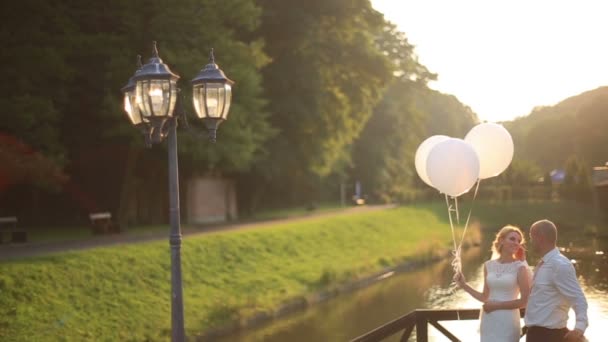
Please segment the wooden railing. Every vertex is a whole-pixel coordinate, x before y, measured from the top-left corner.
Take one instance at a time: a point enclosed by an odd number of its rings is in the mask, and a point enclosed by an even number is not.
[[[353,342],[376,342],[392,336],[403,331],[400,341],[407,342],[412,333],[414,328],[416,328],[416,341],[421,342],[428,342],[428,323],[434,327],[451,341],[461,341],[438,322],[440,321],[463,320],[475,320],[479,319],[480,309],[433,310],[418,309],[390,322],[350,341]],[[524,314],[524,309],[520,309],[520,314],[522,318]]]

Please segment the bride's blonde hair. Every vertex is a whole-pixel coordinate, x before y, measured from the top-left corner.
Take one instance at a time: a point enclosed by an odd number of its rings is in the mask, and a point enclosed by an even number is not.
[[[501,242],[509,233],[514,232],[518,233],[521,238],[521,244],[523,245],[525,242],[525,237],[521,229],[515,226],[511,225],[507,225],[500,229],[495,238],[492,244],[492,251],[494,255],[499,256],[502,247]]]

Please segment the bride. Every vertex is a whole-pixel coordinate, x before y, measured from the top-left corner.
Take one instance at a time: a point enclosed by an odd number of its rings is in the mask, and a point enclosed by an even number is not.
[[[526,306],[530,290],[530,274],[523,247],[524,235],[519,228],[509,225],[502,228],[497,234],[492,246],[493,255],[498,257],[484,262],[484,284],[482,293],[474,289],[466,282],[462,272],[454,276],[455,283],[476,299],[484,303],[480,316],[480,332],[481,342],[512,342],[519,341],[521,336],[520,321],[520,309]]]

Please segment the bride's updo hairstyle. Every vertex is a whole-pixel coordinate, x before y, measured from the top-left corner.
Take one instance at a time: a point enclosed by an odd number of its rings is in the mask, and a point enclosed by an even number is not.
[[[492,244],[492,251],[494,255],[500,255],[501,249],[502,248],[501,243],[506,237],[509,233],[514,232],[518,233],[521,238],[521,244],[523,245],[525,242],[525,237],[522,231],[517,226],[507,225],[502,228],[496,235],[495,239]]]

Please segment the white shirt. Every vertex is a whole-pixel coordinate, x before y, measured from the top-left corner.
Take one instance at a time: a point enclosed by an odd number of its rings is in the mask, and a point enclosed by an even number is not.
[[[587,311],[588,305],[585,297],[577,280],[576,273],[572,263],[555,248],[543,256],[541,266],[536,268],[524,319],[526,326],[537,326],[554,329],[566,328],[570,306],[574,309],[576,318],[575,328],[584,332],[588,325]]]

